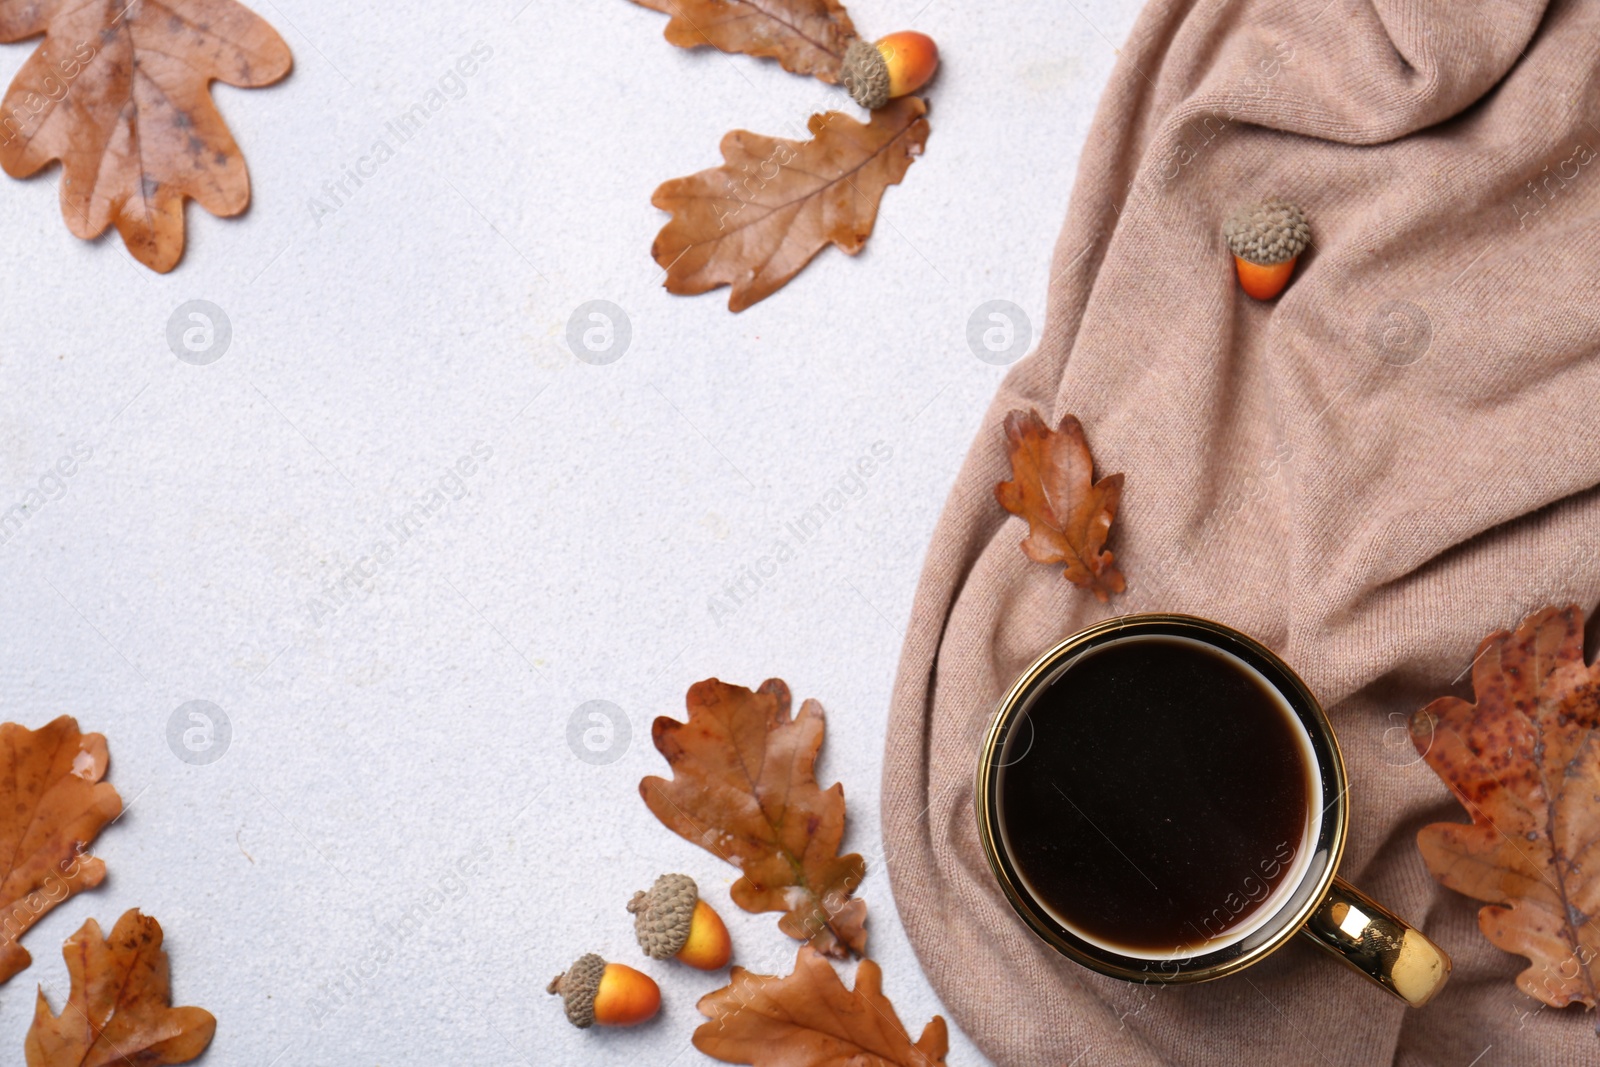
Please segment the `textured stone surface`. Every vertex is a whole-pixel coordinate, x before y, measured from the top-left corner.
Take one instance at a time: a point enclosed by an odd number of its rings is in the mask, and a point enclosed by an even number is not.
[[[190,209],[186,260],[167,277],[131,264],[116,239],[86,244],[65,232],[52,178],[0,182],[9,296],[0,306],[0,514],[45,482],[48,492],[0,545],[0,711],[35,727],[65,712],[108,738],[111,780],[129,809],[95,844],[112,872],[103,886],[60,905],[30,936],[37,949],[137,905],[164,924],[178,1002],[205,1004],[221,1022],[211,1058],[221,1065],[433,1067],[439,1063],[666,1064],[684,1052],[707,976],[639,953],[625,903],[661,871],[690,873],[729,926],[737,964],[786,974],[796,945],[727,899],[737,871],[661,827],[638,798],[638,779],[667,770],[648,738],[655,715],[681,715],[688,685],[714,675],[750,686],[776,674],[829,709],[821,773],[848,791],[847,847],[865,854],[872,951],[900,1017],[916,1028],[940,1010],[899,927],[883,861],[878,812],[886,706],[929,533],[1003,370],[972,355],[968,321],[985,301],[1011,301],[1041,329],[1051,257],[1094,103],[1135,13],[1133,3],[850,6],[863,27],[926,31],[943,47],[928,151],[885,199],[878,229],[859,258],[827,252],[778,295],[735,317],[721,293],[686,299],[663,293],[649,245],[667,217],[649,204],[658,182],[716,164],[720,137],[738,126],[793,137],[815,109],[852,106],[842,91],[753,59],[673,48],[660,38],[666,17],[619,0],[599,2],[320,5],[279,0],[260,7],[294,49],[296,70],[278,87],[214,92],[250,164],[254,204],[237,220]],[[649,971],[663,987],[663,1015],[647,1027],[602,1035],[572,1029],[544,984],[587,950]],[[615,302],[630,317],[630,347],[608,366],[577,360],[566,341],[573,311],[592,299]],[[169,318],[192,299],[223,308],[232,329],[227,352],[206,366],[178,360],[168,343]],[[66,970],[51,948],[0,1002],[0,1048],[20,1049],[36,981],[59,996]],[[206,764],[204,707],[184,711],[169,749],[172,713],[199,699],[229,716],[227,753]],[[430,117],[403,144],[387,125],[417,105]],[[0,74],[9,78],[33,45],[0,46]],[[479,41],[493,52],[467,76],[455,66]],[[982,1062],[957,1032],[951,1063]],[[1005,321],[978,319],[1004,350]]]

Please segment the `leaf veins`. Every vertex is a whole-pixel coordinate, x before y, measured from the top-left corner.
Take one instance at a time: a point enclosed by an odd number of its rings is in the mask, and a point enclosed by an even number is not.
[[[184,249],[184,201],[193,198],[215,216],[237,216],[249,202],[249,181],[243,157],[209,94],[213,79],[243,87],[265,86],[284,77],[292,63],[287,45],[266,22],[233,0],[41,0],[0,3],[0,41],[14,42],[44,33],[45,39],[22,66],[0,105],[0,164],[11,177],[28,177],[59,159],[63,165],[59,202],[69,230],[79,238],[94,239],[114,224],[133,257],[159,273],[173,269]]]
[[[786,977],[755,975],[741,967],[734,967],[729,985],[702,998],[697,1007],[712,1020],[697,1028],[692,1040],[697,1049],[723,1062],[770,1067],[941,1067],[948,1052],[948,1033],[943,1019],[935,1015],[914,1043],[881,989],[881,968],[872,960],[862,960],[856,971],[856,988],[847,990],[829,961],[803,945],[799,950],[794,971]]]
[[[739,312],[775,293],[830,243],[854,256],[872,232],[880,200],[887,186],[900,182],[914,158],[922,152],[929,131],[924,101],[904,96],[872,114],[866,125],[835,111],[811,116],[808,127],[813,139],[804,142],[775,138],[740,130],[727,134],[721,143],[724,165],[663,183],[653,194],[652,203],[673,216],[656,237],[651,253],[666,272],[665,286],[673,293],[694,294],[731,284],[729,309]]]
[[[1013,476],[1011,481],[998,483],[994,492],[1003,509],[1028,521],[1029,533],[1020,545],[1024,553],[1035,562],[1064,565],[1064,576],[1076,586],[1091,590],[1100,602],[1125,589],[1125,578],[1104,545],[1118,508],[1124,477],[1120,472],[1094,482],[1092,458],[1081,423],[1072,414],[1064,415],[1057,430],[1051,431],[1036,411],[1008,413],[1004,424]]]
[[[171,1007],[169,966],[159,922],[135,909],[123,914],[107,940],[92,917],[62,946],[71,982],[67,1002],[59,1015],[53,1014],[41,988],[37,995],[35,1016],[25,1042],[26,1067],[158,1067],[191,1061],[203,1053],[214,1036],[216,1021],[209,1011],[196,1007]]]
[[[1530,959],[1516,981],[1524,992],[1555,1008],[1578,1002],[1595,1008],[1600,976],[1600,776],[1600,665],[1585,665],[1583,653],[1583,615],[1576,606],[1547,608],[1526,619],[1514,633],[1497,632],[1484,640],[1472,665],[1475,704],[1446,695],[1414,714],[1409,727],[1415,747],[1471,815],[1471,824],[1435,823],[1418,832],[1418,847],[1433,877],[1447,887],[1487,903],[1479,912],[1479,928],[1495,946]]]
[[[774,58],[789,72],[814,76],[830,84],[838,83],[845,49],[856,33],[844,6],[834,0],[634,0],[642,6],[672,15],[664,34],[669,42],[684,49],[708,45],[725,52]]]
[[[640,793],[653,814],[668,828],[744,871],[731,888],[732,900],[748,912],[781,911],[780,930],[835,958],[865,951],[865,902],[850,897],[866,873],[862,856],[837,854],[844,830],[845,806],[842,785],[820,788],[813,771],[825,730],[820,703],[808,699],[791,719],[791,693],[781,680],[769,679],[756,691],[711,679],[693,685],[687,695],[688,722],[658,717],[652,729],[654,744],[672,767],[672,780],[649,776],[640,782]]]
[[[0,984],[8,980],[31,964],[31,956],[17,940],[58,904],[82,890],[100,884],[106,873],[102,860],[84,854],[88,846],[122,810],[121,798],[112,786],[101,781],[109,764],[105,738],[99,734],[81,734],[74,719],[63,716],[33,732],[15,723],[0,724],[0,857],[7,858],[0,870]]]

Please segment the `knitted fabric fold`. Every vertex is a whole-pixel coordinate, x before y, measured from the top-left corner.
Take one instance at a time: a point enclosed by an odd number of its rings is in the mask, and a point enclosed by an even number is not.
[[[1150,0],[1121,55],[1088,137],[1056,256],[1041,342],[1005,379],[961,470],[927,553],[892,703],[883,784],[883,825],[896,904],[928,975],[958,1022],[998,1064],[1015,1065],[1468,1064],[1493,1045],[1487,1063],[1583,1064],[1600,1058],[1592,1015],[1544,1008],[1513,985],[1527,961],[1489,946],[1476,927],[1477,903],[1435,885],[1414,846],[1421,824],[1467,817],[1409,745],[1405,720],[1436,694],[1471,692],[1464,673],[1481,638],[1550,602],[1595,609],[1600,580],[1600,4],[1429,0]],[[1350,768],[1351,830],[1341,873],[1421,927],[1455,957],[1453,980],[1429,1007],[1411,1012],[1299,939],[1240,975],[1193,987],[1139,987],[1090,973],[1039,942],[1008,907],[981,854],[971,794],[980,741],[1005,687],[1052,642],[1106,615],[1157,610],[1197,613],[1245,630],[1283,654],[1327,705]],[[1026,525],[999,508],[992,487],[1010,475],[1001,423],[1008,410],[1035,407],[1052,425],[1067,411],[1083,420],[1100,473],[1126,472],[1122,508],[1109,543],[1130,587],[1106,606],[1018,550]],[[1283,296],[1261,304],[1239,292],[1221,226],[1237,207],[1276,196],[1301,206],[1312,241]]]

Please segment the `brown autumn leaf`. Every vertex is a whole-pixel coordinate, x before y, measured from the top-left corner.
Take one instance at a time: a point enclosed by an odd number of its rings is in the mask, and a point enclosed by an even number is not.
[[[199,1056],[211,1042],[217,1023],[209,1011],[196,1007],[171,1007],[169,960],[162,947],[163,933],[159,922],[133,908],[118,920],[108,941],[92,917],[62,946],[71,981],[67,1003],[59,1015],[53,1015],[41,987],[37,995],[35,1016],[25,1042],[26,1067],[152,1067],[189,1062]]]
[[[1586,666],[1583,653],[1583,614],[1575,605],[1563,609],[1549,607],[1527,618],[1514,633],[1498,632],[1484,639],[1472,667],[1475,705],[1453,696],[1438,698],[1411,717],[1410,730],[1414,746],[1472,816],[1472,823],[1435,823],[1418,832],[1418,846],[1431,873],[1442,885],[1487,903],[1479,912],[1479,927],[1493,945],[1531,960],[1516,980],[1522,991],[1553,1007],[1600,1003],[1600,860],[1594,853],[1600,842],[1600,665]]]
[[[776,59],[786,70],[836,84],[839,80],[844,52],[856,32],[844,6],[834,0],[634,0],[640,5],[672,16],[663,34],[671,44],[688,49],[708,44],[722,51]]]
[[[1035,410],[1008,413],[1004,425],[1014,480],[996,484],[996,497],[1004,509],[1027,520],[1030,534],[1021,542],[1022,551],[1035,562],[1064,564],[1064,576],[1075,585],[1091,590],[1100,602],[1125,589],[1125,578],[1115,564],[1113,554],[1102,549],[1118,509],[1124,476],[1120,473],[1093,481],[1093,460],[1080,421],[1070,414],[1063,416],[1059,428],[1052,432]]]
[[[724,1062],[769,1067],[942,1067],[949,1048],[945,1021],[936,1014],[914,1043],[881,989],[881,968],[871,960],[863,959],[857,968],[855,990],[847,989],[828,960],[804,945],[799,950],[794,971],[786,977],[756,975],[739,966],[732,969],[730,984],[701,998],[697,1007],[713,1021],[699,1025],[692,1042],[702,1052]]]
[[[653,742],[672,767],[674,778],[647,777],[640,782],[641,797],[661,822],[681,836],[741,868],[743,875],[730,889],[733,902],[750,912],[781,911],[780,930],[835,958],[865,951],[865,902],[850,897],[865,875],[865,861],[857,854],[838,856],[846,812],[841,784],[821,790],[813,771],[825,730],[822,706],[808,699],[791,719],[791,692],[782,680],[767,679],[757,691],[711,679],[694,684],[687,694],[688,722],[659,716],[652,727]]]
[[[880,199],[888,186],[900,182],[913,159],[922,152],[929,131],[924,101],[904,96],[872,114],[866,125],[836,111],[811,116],[808,126],[812,139],[804,143],[737,130],[726,135],[721,143],[724,165],[662,183],[653,194],[652,203],[673,216],[656,237],[651,254],[666,272],[665,285],[672,293],[695,294],[730,284],[729,310],[740,312],[781,288],[830,242],[853,256],[871,235]]]
[[[99,734],[81,734],[76,720],[63,715],[35,732],[15,723],[0,724],[0,765],[7,771],[0,781],[0,856],[8,857],[0,869],[0,983],[7,981],[32,963],[30,954],[17,941],[53,907],[80,891],[98,885],[106,875],[104,862],[84,853],[103,827],[122,812],[121,800],[114,787],[101,781],[109,764],[105,738]]]
[[[0,4],[0,41],[13,42],[45,33],[45,38],[21,68],[0,105],[0,164],[11,177],[26,178],[59,159],[64,165],[58,193],[68,229],[79,238],[94,239],[114,224],[134,258],[163,274],[177,265],[184,248],[184,201],[191,197],[216,216],[238,215],[249,203],[249,181],[244,160],[208,91],[213,79],[243,87],[259,87],[280,80],[290,69],[290,50],[271,26],[234,0],[40,0]]]

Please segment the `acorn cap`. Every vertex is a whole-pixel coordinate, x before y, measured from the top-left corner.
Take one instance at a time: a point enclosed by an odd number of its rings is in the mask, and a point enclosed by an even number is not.
[[[1223,232],[1228,246],[1234,255],[1258,265],[1266,266],[1284,262],[1296,258],[1309,243],[1310,231],[1303,212],[1295,205],[1282,200],[1271,199],[1242,209],[1225,222]]]
[[[691,877],[680,874],[664,874],[658,878],[648,892],[637,891],[627,906],[629,912],[635,914],[635,931],[640,946],[650,958],[661,960],[673,957],[682,949],[690,934],[692,918],[698,899],[697,885]]]
[[[580,1028],[588,1028],[595,1022],[594,1003],[607,963],[599,954],[589,953],[577,959],[564,974],[556,976],[547,987],[547,992],[563,996],[566,1015],[572,1024]]]
[[[841,81],[857,103],[868,110],[883,108],[890,100],[890,76],[887,61],[875,45],[858,37],[853,39],[847,47],[843,60]]]

